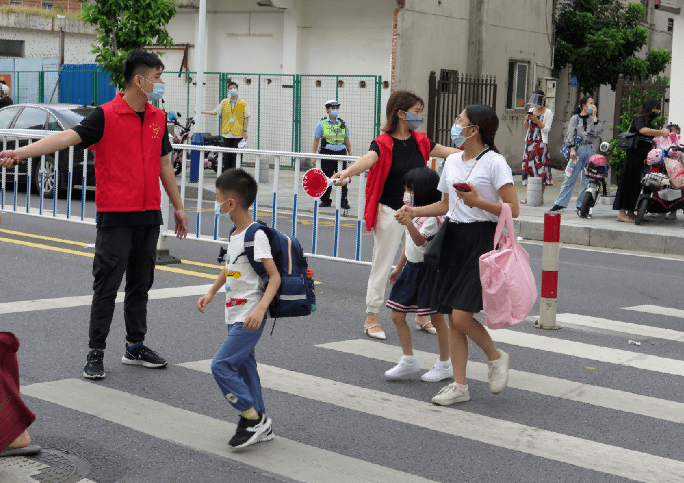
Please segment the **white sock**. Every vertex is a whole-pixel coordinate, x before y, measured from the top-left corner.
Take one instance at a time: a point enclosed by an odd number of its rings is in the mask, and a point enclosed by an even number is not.
[[[447,368],[451,366],[451,362],[449,358],[448,360],[444,361],[440,360],[438,362],[440,368]]]
[[[407,356],[408,355],[403,355],[401,359],[406,362],[409,363],[417,363],[418,361],[418,360],[417,356],[413,355]]]

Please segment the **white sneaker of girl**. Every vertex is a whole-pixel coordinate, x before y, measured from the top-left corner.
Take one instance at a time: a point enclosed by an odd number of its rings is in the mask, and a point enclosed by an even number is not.
[[[417,375],[421,370],[417,356],[407,356],[403,355],[396,366],[384,373],[387,380],[397,380]]]
[[[421,376],[421,380],[425,382],[437,382],[441,381],[445,379],[453,378],[453,368],[450,360],[444,361],[438,360],[430,371],[426,373]]]

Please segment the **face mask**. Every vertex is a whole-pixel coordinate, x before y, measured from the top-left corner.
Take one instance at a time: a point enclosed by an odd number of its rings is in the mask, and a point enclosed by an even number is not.
[[[339,109],[331,109],[330,114],[332,116],[336,118],[339,116]]]
[[[467,139],[473,136],[474,134],[470,136],[466,137],[461,134],[464,127],[456,122],[452,127],[451,132],[451,136],[452,140],[456,147],[461,147]],[[469,125],[465,127],[473,127],[473,125]]]
[[[142,78],[153,85],[153,91],[150,93],[145,92],[148,100],[153,101],[159,100],[163,97],[165,90],[165,84],[161,83],[153,83],[147,79]]]
[[[415,130],[422,124],[423,120],[422,116],[409,111],[410,112],[404,111],[403,111],[406,115],[406,120],[408,124],[409,130]]]
[[[413,207],[413,194],[409,192],[405,192],[403,198],[403,204],[406,206]]]
[[[593,105],[589,105],[588,107],[587,105],[587,112],[591,115],[593,113],[594,107]]]
[[[229,220],[229,217],[230,211],[226,213],[221,213],[221,209],[223,204],[227,202],[229,200],[227,200],[222,203],[216,202],[215,203],[215,213],[218,217],[220,220],[227,221]]]
[[[653,119],[654,119],[660,115],[660,113],[658,112],[653,112],[650,114],[650,118]]]
[[[229,94],[232,96],[237,96],[238,92],[238,90],[234,88],[229,90]]]

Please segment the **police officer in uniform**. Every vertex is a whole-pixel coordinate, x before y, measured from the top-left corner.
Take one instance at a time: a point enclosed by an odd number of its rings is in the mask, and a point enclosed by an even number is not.
[[[326,101],[325,105],[328,115],[320,119],[315,129],[314,134],[313,152],[317,153],[320,141],[320,154],[345,155],[351,155],[351,147],[349,139],[349,129],[345,121],[339,118],[339,110],[340,104],[334,99]],[[321,159],[322,169],[326,176],[330,177],[337,172],[338,165],[338,161],[333,159]],[[329,207],[332,203],[330,197],[332,187],[329,187],[321,198],[321,202],[320,207]],[[350,208],[347,198],[347,189],[346,185],[342,187],[342,193],[341,208],[347,210]],[[346,169],[347,162],[343,162],[342,169]]]

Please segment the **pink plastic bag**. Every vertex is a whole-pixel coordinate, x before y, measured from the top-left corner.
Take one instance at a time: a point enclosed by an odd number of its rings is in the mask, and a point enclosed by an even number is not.
[[[674,159],[670,158],[664,158],[664,165],[669,178],[670,178],[670,184],[671,188],[676,189],[684,189],[684,165],[680,162]]]
[[[678,147],[680,144],[680,135],[676,133],[672,132],[666,137],[658,136],[653,139],[656,145],[656,147],[663,150],[673,145]],[[678,160],[682,154],[678,151],[671,151],[669,157]]]
[[[529,255],[518,242],[514,233],[511,207],[504,202],[497,226],[494,239],[494,250],[480,256],[479,263],[482,288],[483,306],[487,327],[491,329],[499,329],[513,326],[523,321],[533,306],[537,297],[537,290],[535,280],[529,262]],[[502,234],[504,224],[508,231],[508,237]]]

